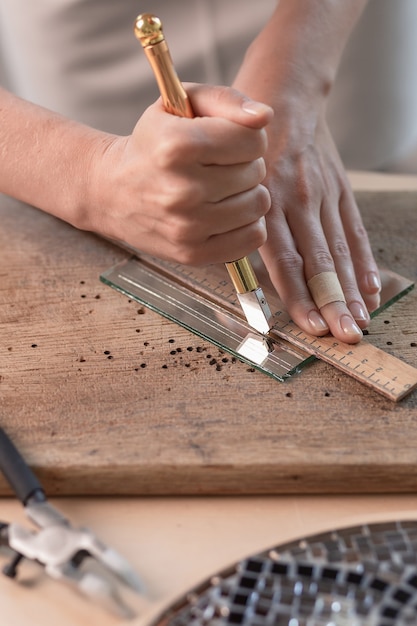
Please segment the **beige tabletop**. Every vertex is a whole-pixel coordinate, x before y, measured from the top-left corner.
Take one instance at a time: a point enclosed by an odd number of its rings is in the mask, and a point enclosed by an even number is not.
[[[210,497],[52,498],[51,502],[67,515],[76,526],[86,526],[94,530],[101,538],[128,558],[142,578],[145,590],[141,597],[126,592],[125,598],[136,611],[137,617],[129,623],[143,626],[171,600],[221,568],[250,554],[291,539],[299,538],[320,531],[383,520],[415,519],[417,515],[417,495],[398,495],[318,496],[284,495],[278,496]],[[17,581],[0,577],[1,624],[8,626],[56,626],[113,626],[127,622],[114,617],[75,594],[72,590],[45,577],[39,566],[25,564]],[[355,173],[350,176],[355,189],[380,189],[417,190],[417,179],[413,177]],[[29,525],[21,506],[14,499],[2,498],[0,517],[1,521],[14,521]],[[6,555],[0,554],[1,564],[6,563]]]

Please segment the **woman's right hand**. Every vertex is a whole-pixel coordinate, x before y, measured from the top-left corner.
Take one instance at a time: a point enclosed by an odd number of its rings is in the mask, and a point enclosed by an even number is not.
[[[125,242],[147,253],[184,264],[199,265],[236,260],[248,254],[265,243],[267,237],[264,217],[270,208],[270,194],[262,182],[266,173],[264,157],[267,147],[265,127],[272,118],[272,108],[253,101],[231,88],[192,84],[186,86],[195,115],[193,119],[177,117],[166,113],[160,99],[147,109],[138,122],[130,137],[108,136],[99,141],[91,158],[92,194],[89,199],[89,205],[77,227],[94,231],[113,239]]]

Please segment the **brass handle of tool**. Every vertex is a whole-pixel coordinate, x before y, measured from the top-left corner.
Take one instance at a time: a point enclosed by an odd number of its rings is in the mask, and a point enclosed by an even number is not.
[[[163,31],[160,19],[152,14],[144,13],[136,18],[134,31],[136,37],[140,42],[153,70],[161,95],[164,107],[169,113],[182,117],[193,118],[194,114],[188,96],[177,75]],[[246,256],[242,258],[225,264],[237,293],[247,293],[258,288],[258,283],[250,261]]]

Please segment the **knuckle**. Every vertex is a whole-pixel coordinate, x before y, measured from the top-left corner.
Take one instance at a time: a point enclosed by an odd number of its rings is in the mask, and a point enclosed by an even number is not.
[[[255,129],[237,125],[230,127],[230,139],[235,147],[235,155],[238,162],[247,161],[253,162],[264,157],[267,149],[267,137],[264,129]]]
[[[268,143],[267,134],[265,129],[246,129],[242,129],[248,136],[247,145],[251,147],[254,157],[258,159],[263,157],[267,151]]]
[[[164,137],[159,143],[155,156],[155,160],[157,165],[162,169],[170,169],[175,163],[178,159],[179,154],[178,149],[177,142],[168,137]],[[179,146],[179,151],[181,148]]]
[[[173,217],[188,214],[202,201],[202,195],[200,187],[195,181],[186,177],[174,176],[169,179],[167,179],[164,187],[165,205],[167,213],[173,216]]]
[[[251,232],[248,238],[248,243],[250,250],[250,252],[254,249],[258,248],[265,244],[267,239],[267,232],[264,218],[260,218],[255,222],[251,226]]]
[[[180,133],[173,129],[164,129],[164,133],[159,137],[158,142],[153,155],[156,165],[162,169],[176,169],[179,163],[185,159],[188,161],[194,150],[193,142],[189,136],[184,133]]]
[[[216,87],[216,89],[212,91],[213,96],[216,101],[221,103],[226,100],[227,101],[236,98],[237,100],[242,99],[238,91],[231,87],[221,85]]]
[[[237,259],[250,254],[252,252],[266,243],[267,239],[267,232],[264,219],[263,217],[234,232],[234,235],[230,232],[223,236],[223,241],[226,241],[225,237],[227,236],[227,249],[223,247],[223,251],[224,261],[229,261],[232,259]]]
[[[264,185],[260,184],[257,190],[258,194],[259,204],[261,208],[262,215],[266,215],[269,211],[271,207],[272,202],[270,194],[268,189]]]
[[[360,223],[355,224],[354,231],[354,235],[357,241],[358,241],[364,244],[368,244],[369,240],[368,233],[364,226],[362,222],[358,222]]]
[[[315,270],[320,271],[325,271],[326,269],[333,270],[334,264],[333,258],[328,249],[318,249],[314,251],[312,259]]]
[[[263,181],[266,175],[266,166],[265,161],[263,157],[259,157],[255,162],[256,163],[257,179],[259,183]]]
[[[189,245],[181,245],[176,247],[176,252],[175,257],[178,262],[184,265],[201,266],[206,262],[204,256],[204,252],[200,246],[196,247]]]
[[[300,210],[305,214],[314,212],[314,208],[317,203],[315,202],[316,196],[316,191],[308,182],[304,181],[299,181],[296,188],[298,201]]]
[[[341,259],[349,259],[350,257],[350,250],[345,240],[341,238],[337,238],[337,239],[333,241],[332,248],[333,246],[333,252],[334,256],[336,256]]]
[[[304,213],[315,213],[319,208],[321,204],[319,194],[319,189],[315,182],[318,178],[318,175],[306,174],[303,163],[298,163],[296,181],[294,190],[298,205],[298,209]]]
[[[177,262],[183,265],[196,265],[195,259],[194,256],[190,250],[184,249],[177,249],[175,257]]]
[[[169,237],[171,241],[179,251],[183,248],[187,248],[192,243],[194,239],[193,234],[193,228],[191,224],[187,221],[183,219],[175,219],[171,220],[168,226],[169,233]]]
[[[262,185],[258,185],[249,196],[248,201],[250,198],[250,213],[257,219],[263,218],[268,212],[271,206],[271,201],[268,190],[264,187]]]
[[[298,276],[303,270],[303,262],[301,257],[298,252],[290,250],[286,251],[284,250],[275,256],[274,263],[277,271],[283,275],[294,276]]]
[[[260,138],[260,148],[261,154],[265,154],[268,148],[268,136],[266,131],[263,127],[259,132]]]
[[[242,200],[242,209],[246,209],[248,217],[248,222],[264,217],[267,214],[271,207],[271,197],[267,188],[263,184],[258,184],[257,186],[251,189],[248,193],[244,194],[244,198]]]
[[[362,298],[360,294],[355,286],[351,285],[346,286],[344,285],[343,287],[343,291],[346,299],[347,305],[348,307],[352,306],[353,303],[358,303],[363,306],[364,304]]]

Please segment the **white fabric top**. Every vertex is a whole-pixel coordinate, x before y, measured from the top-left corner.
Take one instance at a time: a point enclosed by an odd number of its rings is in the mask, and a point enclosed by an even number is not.
[[[275,7],[277,0],[258,0],[255,11],[252,0],[154,0],[147,3],[135,0],[38,0],[31,2],[24,0],[0,0],[0,41],[11,88],[23,97],[86,123],[117,133],[126,134],[130,132],[144,108],[159,96],[151,69],[133,30],[135,18],[140,12],[151,12],[160,17],[178,73],[183,81],[208,82],[220,84],[229,84],[250,41],[261,28]]]
[[[91,125],[120,134],[130,133],[142,111],[159,96],[146,56],[133,34],[134,18],[141,12],[153,12],[161,18],[179,76],[184,81],[230,84],[249,44],[275,8],[276,0],[155,0],[147,3],[133,0],[0,0],[0,47],[7,86],[23,97]],[[395,168],[417,170],[417,157],[413,163],[412,153],[417,145],[417,38],[414,33],[417,22],[417,0],[371,0],[346,50],[328,110],[330,124],[346,166],[357,169]]]

